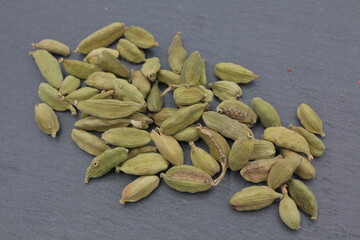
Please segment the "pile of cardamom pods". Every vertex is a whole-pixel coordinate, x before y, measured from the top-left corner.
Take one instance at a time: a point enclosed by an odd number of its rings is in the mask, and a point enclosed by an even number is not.
[[[205,61],[196,50],[189,55],[183,46],[180,32],[176,33],[168,49],[168,60],[171,70],[161,69],[160,59],[156,57],[146,59],[144,50],[158,46],[152,34],[140,27],[135,26],[127,27],[122,23],[116,22],[102,28],[82,40],[76,49],[75,53],[87,54],[83,61],[64,59],[57,60],[52,54],[66,56],[70,55],[70,49],[64,44],[55,40],[45,39],[33,45],[37,50],[30,53],[46,82],[39,85],[38,96],[43,101],[35,106],[35,119],[39,128],[54,138],[59,128],[59,121],[54,111],[69,111],[74,115],[81,110],[81,119],[75,122],[71,136],[74,142],[84,151],[95,156],[85,173],[85,182],[100,177],[115,168],[117,172],[140,176],[123,189],[120,203],[135,202],[149,195],[159,184],[161,177],[169,187],[181,192],[195,193],[205,191],[219,184],[229,168],[233,171],[240,171],[240,175],[246,180],[253,183],[267,182],[267,186],[254,186],[245,188],[233,195],[229,201],[234,210],[243,211],[259,210],[270,205],[277,199],[281,199],[279,205],[279,214],[282,221],[290,228],[296,230],[300,228],[300,217],[299,208],[313,219],[317,218],[318,208],[316,198],[310,189],[300,180],[292,179],[293,174],[304,180],[314,179],[316,171],[311,162],[313,156],[318,157],[323,155],[325,147],[321,140],[314,134],[325,136],[322,127],[322,121],[313,109],[306,104],[301,104],[297,110],[297,115],[303,127],[290,125],[289,128],[283,127],[276,109],[260,97],[252,98],[251,107],[237,99],[243,95],[239,84],[246,84],[260,77],[240,65],[222,62],[216,65],[215,74],[221,80],[208,85],[205,67]],[[184,165],[184,153],[178,141],[188,142],[191,150],[190,158],[193,166]],[[251,128],[259,118],[265,129],[261,140],[255,139]],[[174,101],[178,108],[163,107],[163,95],[173,92]],[[131,71],[119,60],[119,56],[126,61],[136,64],[143,63],[141,70]],[[210,111],[209,105],[215,95],[221,102],[214,111]],[[194,144],[200,138],[209,146],[209,153]],[[106,48],[111,44],[118,39],[116,49]],[[163,93],[159,87],[159,83],[168,85]],[[64,79],[61,68],[60,62],[68,75]],[[153,123],[158,126],[149,132],[147,130]],[[226,137],[234,141],[230,148]],[[206,127],[197,122],[201,117]],[[101,139],[93,132],[102,132]],[[81,88],[81,78],[87,86]]]

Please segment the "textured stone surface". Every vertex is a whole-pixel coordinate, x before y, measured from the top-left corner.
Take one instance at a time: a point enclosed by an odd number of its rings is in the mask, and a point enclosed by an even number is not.
[[[1,77],[0,112],[1,131],[0,158],[0,239],[229,239],[360,239],[359,221],[360,165],[358,150],[360,135],[358,123],[360,116],[360,68],[359,1],[328,1],[324,0],[290,1],[281,0],[273,1],[205,1],[108,1],[47,1],[35,0],[31,1],[2,1],[0,11]],[[216,63],[226,61],[238,63],[262,76],[259,80],[242,87],[244,92],[243,101],[248,105],[253,97],[260,96],[274,105],[280,115],[284,125],[299,123],[296,117],[296,109],[299,104],[305,102],[314,108],[324,121],[326,151],[324,156],[313,161],[318,173],[315,179],[305,183],[316,193],[319,204],[319,218],[315,223],[302,213],[302,229],[296,233],[290,230],[279,220],[277,202],[263,210],[243,213],[232,210],[228,202],[233,193],[251,184],[242,179],[237,172],[229,172],[221,184],[207,192],[196,194],[187,194],[174,191],[163,183],[147,198],[135,204],[119,205],[121,190],[136,177],[112,172],[100,179],[94,179],[88,186],[83,183],[85,171],[92,158],[77,147],[70,138],[71,129],[77,118],[68,113],[58,113],[62,129],[55,140],[43,134],[36,126],[33,116],[33,105],[38,103],[37,90],[42,78],[33,60],[28,54],[31,49],[30,44],[45,38],[52,38],[67,43],[73,51],[80,40],[97,29],[115,21],[122,21],[129,25],[138,25],[152,32],[161,46],[145,52],[147,57],[159,56],[164,69],[169,69],[167,61],[167,48],[174,34],[181,31],[184,45],[188,52],[198,50],[207,61],[208,81],[216,81],[213,69]],[[260,139],[262,128],[257,123],[254,134]],[[81,55],[71,54],[71,59],[83,59]],[[186,163],[190,163],[188,147],[186,153]],[[132,68],[140,70],[140,65],[127,65]],[[168,103],[172,98],[171,93],[167,98]],[[213,102],[213,110],[218,102]]]

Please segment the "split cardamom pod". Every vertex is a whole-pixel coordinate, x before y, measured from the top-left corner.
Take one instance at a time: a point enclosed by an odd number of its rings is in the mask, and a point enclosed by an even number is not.
[[[256,114],[249,106],[242,102],[237,100],[225,100],[218,105],[216,109],[217,112],[225,115],[233,119],[235,119],[242,123],[246,124],[249,128],[250,127],[257,121],[257,116]]]

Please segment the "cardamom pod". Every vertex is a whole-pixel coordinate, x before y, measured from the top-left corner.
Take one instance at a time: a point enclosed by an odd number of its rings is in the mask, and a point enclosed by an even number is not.
[[[184,86],[180,86],[174,90],[173,96],[175,101],[176,106],[186,106],[196,104],[198,103],[206,97],[206,93],[201,89],[196,86],[192,87]]]
[[[161,110],[159,112],[155,113],[149,113],[149,117],[151,117],[156,125],[160,127],[163,122],[167,119],[175,112],[179,109],[176,108],[168,107],[163,107],[165,108],[161,108]]]
[[[178,191],[183,192],[194,193],[206,191],[214,185],[213,180],[209,174],[202,170],[193,166],[185,165],[175,166],[169,169],[165,174],[163,173],[160,174],[160,177],[164,179],[165,183],[172,188]]]
[[[124,119],[115,119],[111,120],[107,119],[103,119],[92,116],[90,116],[83,119],[78,120],[74,125],[76,128],[84,130],[93,131],[104,132],[110,129],[120,127],[126,127],[131,124],[131,119],[126,118]]]
[[[136,175],[150,175],[155,174],[168,168],[168,164],[169,164],[163,156],[157,153],[143,153],[138,155],[133,158],[127,160],[120,166],[116,167],[116,171],[117,173],[121,171],[127,174]]]
[[[273,142],[276,146],[281,147],[297,152],[301,152],[307,155],[309,160],[310,160],[314,159],[310,152],[309,146],[306,140],[306,139],[296,132],[292,130],[290,130],[284,127],[270,127],[266,128],[263,134],[263,138],[266,140]]]
[[[242,96],[243,94],[241,89],[239,85],[233,82],[227,81],[219,81],[221,82],[216,82],[209,84],[209,88],[212,89],[213,92],[216,97],[220,99],[220,101],[231,100],[235,100]]]
[[[56,40],[48,39],[44,39],[40,41],[41,42],[31,44],[33,48],[42,49],[48,51],[49,53],[56,54],[64,56],[66,56],[70,55],[70,48],[66,45]]]
[[[183,46],[181,38],[181,33],[177,32],[172,40],[172,41],[168,49],[168,60],[170,67],[174,73],[180,74],[183,65],[185,61],[187,56],[187,52]]]
[[[103,91],[91,97],[90,99],[112,99],[112,95],[114,94],[114,90],[109,90],[107,91],[103,90]],[[82,111],[81,116],[82,119],[87,117],[90,116],[90,115],[83,112]]]
[[[74,105],[75,101],[84,100],[86,100],[92,98],[92,97],[100,92],[100,90],[95,88],[89,87],[82,87],[68,94],[64,99]]]
[[[277,199],[282,199],[283,195],[274,191],[274,190],[266,186],[253,186],[251,187],[247,187],[236,193],[232,196],[230,200],[230,204],[235,210],[240,211],[245,211],[258,210],[266,207],[270,205]]]
[[[264,159],[260,159],[246,163],[244,167],[241,169],[240,173],[243,178],[248,181],[251,182],[255,183],[266,182],[271,168],[278,160],[282,158],[281,154],[279,156],[272,158]]]
[[[228,163],[231,170],[236,171],[240,170],[249,160],[254,148],[254,139],[252,134],[248,134],[246,138],[241,138],[235,141],[232,146],[228,157]]]
[[[138,178],[134,181],[129,184],[123,189],[121,199],[118,201],[122,204],[124,204],[127,202],[136,202],[146,197],[158,187],[160,180],[160,178],[154,175],[149,175],[151,176],[142,176]]]
[[[158,71],[159,71],[161,67],[160,60],[158,57],[147,58],[141,69],[141,71],[144,75],[145,77],[151,81],[153,81],[156,79]]]
[[[81,41],[77,47],[75,51],[75,53],[80,53],[87,54],[91,52],[93,50],[102,47],[106,47],[108,46],[123,35],[125,31],[125,27],[124,23],[116,22],[115,22],[100,29],[90,35]]]
[[[290,179],[288,184],[289,184],[288,190],[291,197],[299,208],[307,214],[310,215],[312,220],[316,220],[317,219],[318,209],[318,204],[314,194],[313,193],[304,183],[299,180],[291,179]]]
[[[301,158],[297,157],[293,157],[287,156],[289,157],[282,158],[277,161],[276,162],[270,170],[267,180],[267,185],[273,189],[275,189],[279,187],[284,183],[289,180],[297,168],[300,164],[302,160]]]
[[[77,78],[73,76],[69,75],[63,80],[59,88],[59,97],[65,96],[66,95],[74,91],[80,87],[81,83],[80,79]]]
[[[204,64],[203,65],[202,75],[199,81],[199,84],[203,86],[206,86],[207,84],[206,68],[206,61],[207,60],[203,59]]]
[[[83,130],[76,129],[72,129],[71,136],[71,137],[75,143],[79,146],[79,148],[88,153],[95,156],[98,156],[108,149],[111,149],[104,141],[95,135]]]
[[[286,189],[286,185],[282,185],[282,191],[284,195],[282,199],[279,204],[279,212],[281,220],[291,229],[294,230],[299,230],[300,228],[301,217],[298,209],[293,199],[290,198]]]
[[[199,135],[198,131],[196,127],[197,126],[193,124],[174,134],[173,137],[178,141],[193,142],[198,140],[200,136]]]
[[[208,103],[201,103],[181,108],[175,112],[167,119],[161,124],[161,130],[164,134],[168,134],[171,135],[183,129],[197,121],[201,116],[203,112],[208,105]]]
[[[205,94],[205,96],[201,101],[210,103],[211,101],[212,103],[214,96],[214,92],[213,94],[212,90],[208,89],[201,85],[196,86],[201,89]]]
[[[68,74],[72,75],[81,79],[87,79],[92,73],[102,71],[100,67],[94,64],[91,64],[89,63],[76,60],[73,60],[60,58],[59,61],[59,62],[63,64],[65,70]]]
[[[163,103],[163,96],[161,96],[161,91],[158,86],[158,81],[155,81],[155,82],[153,85],[147,98],[147,109],[151,112],[158,112],[162,109]]]
[[[42,83],[39,85],[38,94],[39,98],[53,109],[57,111],[63,111],[70,110],[72,115],[76,115],[77,111],[76,110],[69,102],[62,100],[58,97],[58,91],[50,85],[46,83]]]
[[[272,142],[264,140],[254,139],[254,149],[252,154],[250,158],[250,160],[252,160],[270,158],[274,156],[276,151],[275,148],[274,144]]]
[[[110,72],[116,75],[121,77],[128,78],[130,73],[130,70],[119,60],[106,50],[104,50],[99,54],[98,58],[94,59],[91,60],[91,63],[95,64],[105,71]]]
[[[100,54],[105,50],[111,54],[116,58],[120,57],[119,56],[119,52],[117,50],[109,48],[100,47],[100,48],[95,49],[90,52],[84,59],[84,61],[89,63],[93,63],[98,59]]]
[[[90,178],[98,178],[104,175],[108,172],[113,168],[119,165],[120,163],[125,161],[127,157],[128,150],[125,148],[117,147],[119,148],[109,149],[105,151],[101,154],[93,159],[86,171],[85,182],[85,183],[89,183]]]
[[[189,142],[190,148],[191,146],[190,157],[191,161],[194,166],[204,171],[210,175],[211,176],[213,176],[220,171],[220,167],[216,160],[208,153],[204,150],[196,146],[194,142]]]
[[[294,174],[305,180],[309,180],[315,178],[316,173],[316,169],[315,168],[312,164],[311,161],[308,160],[299,154],[294,152],[287,149],[283,149],[283,147],[280,151],[282,156],[285,157],[301,158],[302,160],[300,164],[295,171]]]
[[[218,63],[215,67],[215,72],[216,76],[220,78],[222,80],[231,81],[237,83],[246,84],[254,80],[259,78],[260,76],[255,74],[251,71],[243,67],[243,66],[232,63],[228,63],[222,62],[223,63]]]
[[[185,61],[182,68],[180,77],[182,82],[189,85],[190,86],[198,85],[203,74],[204,62],[200,55],[198,51],[194,51]]]
[[[136,147],[138,148],[133,148],[128,154],[127,160],[128,159],[130,159],[135,157],[140,154],[145,153],[155,153],[157,152],[157,148],[155,146],[149,145],[144,145],[146,146]]]
[[[182,165],[184,162],[184,155],[183,151],[181,147],[175,138],[171,136],[163,134],[160,130],[159,128],[155,128],[155,129],[151,131],[150,135],[151,139],[155,144],[158,150],[162,156],[172,164],[175,165]]]
[[[177,74],[168,70],[159,70],[158,74],[157,75],[157,80],[159,80],[159,82],[163,83],[169,86],[176,85],[180,85],[182,82],[180,78],[180,75]]]
[[[261,98],[260,97],[256,97],[252,99],[251,104],[262,124],[265,128],[270,127],[278,127],[282,126],[280,118],[275,108],[269,103],[265,101]]]
[[[225,100],[218,105],[216,109],[217,112],[226,115],[231,118],[234,119],[238,120],[240,122],[245,124],[249,127],[251,127],[257,120],[257,116],[256,114],[249,106],[242,102],[237,100]]]
[[[325,133],[323,132],[322,121],[316,112],[308,105],[303,103],[298,107],[297,112],[297,116],[299,119],[301,123],[305,128],[308,131],[313,133],[318,134],[322,137],[325,137]]]
[[[57,116],[51,107],[50,107],[45,103],[40,103],[35,105],[34,111],[35,113],[34,117],[37,124],[40,130],[42,130],[45,134],[49,134],[53,138],[55,138],[60,126]]]
[[[144,98],[145,99],[148,95],[151,89],[151,85],[150,82],[143,74],[140,70],[136,71],[131,70],[131,84],[133,85],[143,94]]]
[[[145,105],[146,104],[143,96],[141,92],[133,85],[129,83],[125,80],[121,79],[115,79],[114,81],[114,85],[115,93],[114,98],[125,101],[130,101],[138,103]]]
[[[126,38],[140,48],[144,49],[148,49],[157,46],[159,46],[159,43],[155,41],[155,39],[153,36],[153,35],[143,28],[136,26],[131,26],[126,28],[125,34],[124,34]]]
[[[325,146],[321,140],[312,133],[311,133],[304,128],[300,127],[295,127],[297,126],[290,125],[289,127],[290,129],[295,131],[305,138],[307,141],[308,142],[310,151],[312,155],[318,157],[322,156],[325,150]]]
[[[63,77],[60,66],[57,60],[48,51],[44,50],[38,50],[36,51],[28,53],[34,58],[34,59],[37,66],[40,71],[41,74],[46,81],[53,87],[57,89],[60,87],[63,81]]]
[[[131,148],[143,146],[147,144],[151,141],[149,133],[147,131],[134,128],[122,127],[118,127],[120,128],[113,128],[106,131],[102,134],[102,138],[106,142],[116,146],[128,148]]]
[[[133,63],[137,64],[138,63],[145,62],[145,53],[134,44],[126,39],[120,39],[117,45],[117,49],[119,52],[121,57],[127,61]]]
[[[89,86],[94,87],[101,90],[110,90],[114,89],[114,81],[116,78],[116,77],[113,73],[101,72],[95,72],[93,73],[83,82]]]

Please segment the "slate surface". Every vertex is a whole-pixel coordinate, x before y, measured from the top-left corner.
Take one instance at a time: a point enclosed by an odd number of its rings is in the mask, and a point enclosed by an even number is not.
[[[317,0],[299,1],[164,1],[48,1],[34,0],[30,1],[1,1],[0,14],[1,76],[0,113],[1,129],[0,160],[0,239],[229,239],[359,239],[360,205],[358,198],[360,192],[359,177],[360,164],[358,150],[360,133],[358,123],[360,119],[359,95],[360,89],[360,36],[359,32],[360,1],[321,1]],[[140,25],[152,32],[160,43],[159,47],[146,52],[146,56],[160,56],[163,68],[169,69],[167,61],[167,48],[175,32],[181,31],[184,44],[189,53],[197,49],[207,61],[207,70],[209,81],[216,81],[213,70],[216,63],[224,61],[239,63],[261,75],[259,80],[242,87],[244,92],[243,101],[248,104],[253,97],[260,96],[273,104],[280,114],[284,125],[292,123],[299,124],[295,114],[298,104],[305,102],[312,106],[323,119],[326,136],[323,140],[327,148],[325,155],[313,161],[317,171],[316,179],[305,182],[315,192],[319,205],[319,218],[314,223],[302,213],[302,229],[295,233],[282,224],[278,215],[277,203],[260,211],[240,213],[232,210],[228,203],[232,194],[251,184],[244,181],[237,172],[230,172],[219,186],[207,192],[193,195],[176,192],[163,183],[152,195],[136,204],[119,205],[118,201],[122,188],[136,177],[112,172],[86,186],[83,182],[85,170],[92,157],[79,149],[70,138],[70,133],[76,118],[67,112],[58,114],[61,125],[60,135],[54,140],[39,131],[33,119],[33,106],[39,102],[37,90],[42,78],[28,52],[32,49],[29,44],[45,38],[52,38],[64,42],[74,49],[79,41],[97,29],[115,21],[122,21],[129,25]],[[254,133],[260,138],[262,129],[258,124]],[[72,54],[70,58],[80,59],[84,56]],[[137,70],[141,66],[128,65]],[[185,152],[189,164],[189,150]]]

